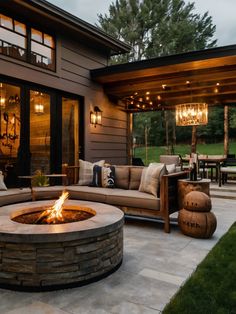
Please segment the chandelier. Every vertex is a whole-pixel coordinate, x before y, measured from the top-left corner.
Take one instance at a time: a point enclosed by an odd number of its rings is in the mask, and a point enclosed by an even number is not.
[[[208,105],[205,103],[186,103],[182,104],[176,105],[176,125],[179,126],[187,126],[200,125],[204,125],[208,123]]]

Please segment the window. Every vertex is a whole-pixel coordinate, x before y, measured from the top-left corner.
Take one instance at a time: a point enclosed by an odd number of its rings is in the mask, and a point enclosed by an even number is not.
[[[26,60],[27,55],[26,50],[26,39],[27,41],[26,32],[26,27],[25,25],[10,18],[2,14],[0,14],[0,53],[16,58],[22,60]]]
[[[53,37],[49,35],[32,28],[31,31],[31,62],[34,64],[49,68],[53,70],[55,67],[54,61],[55,59],[55,50]]]
[[[55,42],[54,38],[50,35],[42,32],[34,28],[28,29],[26,25],[7,16],[0,13],[0,53],[9,56],[22,60],[27,61],[35,65],[46,68],[51,70],[55,70]],[[27,46],[28,38],[30,38],[30,46]]]

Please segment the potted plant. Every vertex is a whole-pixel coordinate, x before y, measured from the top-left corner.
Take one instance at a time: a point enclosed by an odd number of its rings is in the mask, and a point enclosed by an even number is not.
[[[49,178],[46,177],[41,170],[36,170],[32,179],[32,186],[33,186],[37,187],[35,186],[42,187],[49,186]]]

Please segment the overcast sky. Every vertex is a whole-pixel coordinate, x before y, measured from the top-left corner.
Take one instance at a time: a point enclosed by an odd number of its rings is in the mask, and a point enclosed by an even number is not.
[[[202,14],[208,11],[210,16],[213,18],[213,22],[216,26],[216,36],[215,36],[218,40],[218,46],[230,45],[231,44],[236,44],[236,0],[189,0],[189,2],[195,2],[196,12]],[[101,13],[103,14],[108,12],[109,5],[116,0],[47,0],[50,2],[58,6],[82,19],[94,25],[97,21],[97,14]]]

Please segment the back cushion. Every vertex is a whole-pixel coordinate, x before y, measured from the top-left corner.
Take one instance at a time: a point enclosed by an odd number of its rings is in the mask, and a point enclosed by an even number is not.
[[[125,166],[115,166],[115,187],[123,189],[129,189],[129,167]]]
[[[142,173],[143,167],[131,167],[130,170],[130,176],[129,189],[132,190],[137,190],[139,189]]]

